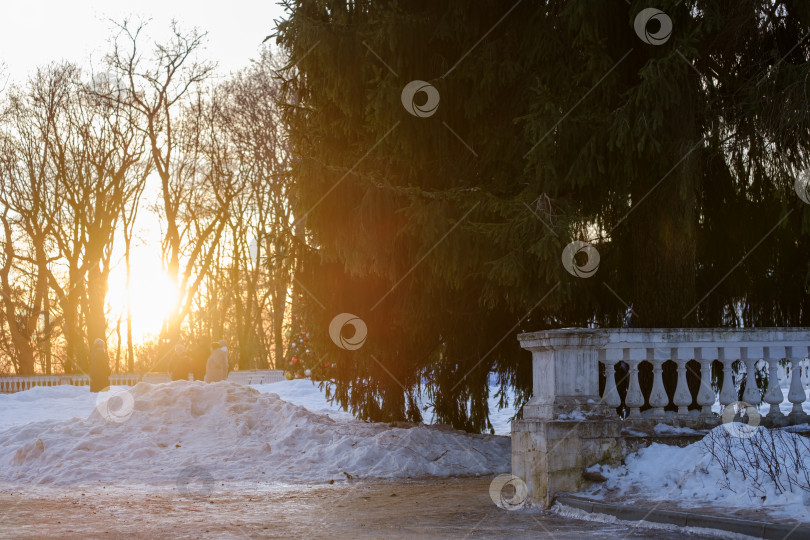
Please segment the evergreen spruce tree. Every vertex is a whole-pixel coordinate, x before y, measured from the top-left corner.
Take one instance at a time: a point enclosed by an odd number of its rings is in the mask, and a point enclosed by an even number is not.
[[[469,430],[487,429],[487,373],[497,371],[502,383],[516,384],[522,399],[531,385],[528,355],[518,349],[516,332],[563,326],[620,326],[627,304],[634,303],[635,327],[754,324],[807,324],[810,214],[792,190],[796,173],[807,167],[810,142],[807,84],[810,7],[801,1],[662,0],[654,6],[664,17],[644,18],[648,2],[616,0],[522,2],[449,0],[353,1],[288,0],[289,18],[279,26],[278,40],[291,57],[285,83],[289,104],[284,113],[295,155],[294,214],[307,231],[301,248],[301,282],[320,305],[309,304],[307,317],[312,338],[336,361],[334,397],[357,414],[375,420],[420,419],[413,395],[424,385],[438,420]],[[589,241],[600,254],[601,264],[592,278],[573,277],[560,262],[564,250],[571,241]],[[353,313],[367,324],[368,336],[360,349],[342,349],[329,338],[329,324],[338,313]],[[424,81],[410,103],[402,94],[411,81]]]

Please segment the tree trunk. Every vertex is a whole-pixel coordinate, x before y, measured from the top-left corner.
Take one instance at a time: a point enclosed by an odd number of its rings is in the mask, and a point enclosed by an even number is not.
[[[115,369],[115,373],[120,373],[121,345],[122,345],[121,332],[121,317],[119,316],[116,327],[116,333],[117,339],[116,350]]]
[[[282,286],[282,284],[276,283],[275,291],[272,298],[273,311],[272,314],[272,327],[275,353],[274,358],[273,367],[276,368],[283,365],[284,352],[283,331],[287,292],[286,285]]]
[[[134,373],[134,349],[132,323],[132,314],[131,303],[132,299],[131,290],[131,266],[130,259],[129,242],[127,242],[126,253],[126,276],[127,298],[126,333],[127,331],[127,373]]]
[[[101,339],[106,342],[106,337],[107,323],[105,311],[105,302],[107,290],[107,281],[99,263],[92,263],[88,273],[88,284],[87,288],[88,300],[87,327],[88,339],[88,343],[92,343],[97,339]]]
[[[44,319],[43,323],[44,349],[45,373],[48,375],[52,374],[52,354],[51,333],[50,302],[49,291],[47,291],[43,299],[43,315]]]
[[[70,278],[69,283],[71,286],[64,298],[63,306],[64,328],[64,333],[66,344],[66,358],[64,368],[65,373],[88,373],[89,365],[88,350],[82,336],[79,311],[80,305],[80,292],[75,280]]]

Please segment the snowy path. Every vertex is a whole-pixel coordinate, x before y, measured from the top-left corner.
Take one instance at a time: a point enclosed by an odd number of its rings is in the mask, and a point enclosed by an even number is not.
[[[690,531],[637,529],[629,525],[582,521],[536,510],[505,511],[496,507],[488,496],[489,478],[453,480],[344,482],[328,485],[284,487],[252,492],[213,492],[210,498],[197,500],[184,497],[175,492],[160,490],[140,491],[95,488],[81,492],[49,488],[23,494],[0,491],[0,538],[53,538],[60,537],[83,538],[304,538],[553,538],[559,540],[590,538],[622,538],[668,540],[682,538]]]

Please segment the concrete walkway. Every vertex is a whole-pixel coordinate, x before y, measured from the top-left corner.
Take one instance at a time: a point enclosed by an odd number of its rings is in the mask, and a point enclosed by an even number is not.
[[[712,529],[746,535],[751,537],[778,540],[789,540],[810,539],[810,525],[793,521],[789,522],[772,520],[751,519],[729,516],[727,509],[705,508],[696,511],[672,510],[657,507],[653,504],[619,503],[592,500],[574,495],[559,495],[555,498],[556,502],[570,508],[575,508],[590,513],[608,515],[627,522],[648,522],[706,529]]]

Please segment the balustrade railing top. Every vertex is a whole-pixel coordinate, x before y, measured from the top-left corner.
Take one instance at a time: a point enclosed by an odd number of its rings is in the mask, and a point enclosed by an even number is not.
[[[610,415],[613,409],[623,407],[631,419],[643,416],[661,420],[698,419],[708,426],[718,421],[712,407],[718,402],[724,407],[740,400],[738,384],[742,386],[742,401],[757,407],[763,400],[770,405],[766,419],[775,425],[806,422],[808,418],[801,406],[807,399],[801,374],[810,345],[810,328],[767,328],[735,329],[717,328],[713,329],[560,329],[521,334],[518,338],[523,348],[532,351],[534,395],[524,408],[524,418],[557,419],[584,413]],[[788,398],[793,407],[787,417],[780,409],[784,396],[779,379],[779,372],[791,375]],[[668,393],[663,382],[663,365],[673,361],[677,374],[677,386]],[[652,384],[642,392],[638,369],[646,362],[652,373]],[[599,394],[599,364],[604,365],[604,391]],[[687,377],[688,366],[696,362],[691,370],[692,390]],[[714,389],[720,377],[723,381],[718,394]],[[624,399],[620,396],[619,387],[627,386]],[[766,381],[763,388],[757,387],[760,381]],[[716,376],[713,382],[713,366]]]
[[[90,380],[88,375],[80,374],[69,374],[65,375],[0,376],[0,393],[13,393],[30,389],[35,387],[68,385],[77,386],[89,386]],[[230,372],[228,380],[241,384],[265,384],[285,380],[281,370],[245,370]],[[115,372],[109,376],[109,382],[111,386],[133,386],[142,381],[155,384],[172,381],[169,373],[152,372],[144,374],[138,373],[120,374]],[[190,380],[194,376],[190,374]]]

